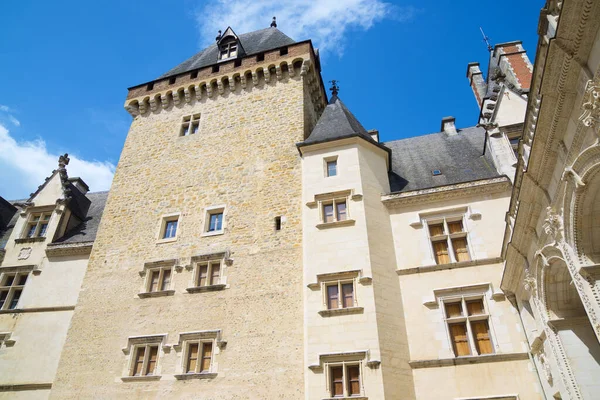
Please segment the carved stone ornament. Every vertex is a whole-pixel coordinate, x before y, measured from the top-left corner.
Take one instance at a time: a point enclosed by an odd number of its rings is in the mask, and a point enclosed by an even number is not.
[[[552,385],[553,380],[550,363],[549,362],[543,351],[538,354],[538,359],[540,363],[543,375],[550,385]]]
[[[24,247],[23,249],[22,247],[18,255],[18,260],[25,260],[29,258],[31,254],[32,250],[32,248],[30,247]]]
[[[597,134],[600,134],[600,83],[590,80],[586,84],[585,92],[584,93],[582,107],[583,111],[579,119],[585,126],[595,128]]]
[[[529,270],[525,270],[525,276],[523,282],[523,286],[526,291],[530,293],[535,291],[537,286],[536,287],[537,283],[535,277],[531,274]]]
[[[550,206],[546,210],[546,218],[543,226],[545,233],[552,237],[555,244],[563,240],[564,229],[562,213],[562,208],[559,213],[554,208]]]

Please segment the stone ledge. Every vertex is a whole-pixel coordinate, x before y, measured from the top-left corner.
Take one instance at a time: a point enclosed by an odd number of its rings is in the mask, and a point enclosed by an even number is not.
[[[180,380],[201,379],[212,379],[216,378],[218,374],[216,373],[188,373],[184,374],[178,374],[174,375],[175,379]]]
[[[216,291],[223,290],[227,287],[226,286],[225,284],[219,284],[215,285],[201,286],[195,287],[191,287],[185,289],[189,293],[198,293]]]
[[[469,267],[482,265],[495,264],[501,263],[503,261],[502,257],[496,257],[492,258],[478,259],[467,261],[451,263],[425,266],[403,269],[397,269],[396,272],[399,275],[408,275],[422,273],[432,272],[444,270]]]
[[[52,388],[52,383],[25,383],[23,384],[16,384],[0,385],[0,392],[24,391],[37,390],[48,390]]]
[[[329,317],[341,315],[357,314],[361,314],[365,311],[363,307],[346,307],[348,308],[344,308],[332,309],[322,310],[318,312],[322,317]]]
[[[44,242],[46,239],[46,237],[35,237],[31,238],[19,238],[15,239],[15,243],[19,244],[24,243],[29,243]]]
[[[325,223],[318,224],[316,225],[317,229],[324,229],[337,227],[344,226],[350,226],[355,224],[355,220],[351,219],[347,219],[349,220],[338,221]]]
[[[148,381],[157,381],[161,379],[163,377],[160,375],[150,375],[146,376],[125,376],[120,379],[124,382]]]
[[[162,290],[164,291],[148,292],[138,293],[138,297],[141,298],[163,297],[168,296],[173,296],[175,292],[175,290]]]
[[[484,363],[509,361],[524,360],[529,360],[529,355],[525,352],[520,353],[505,353],[471,356],[462,356],[453,358],[422,360],[413,360],[409,361],[409,365],[414,369],[423,368],[442,367],[463,365]]]
[[[81,243],[50,243],[46,248],[46,255],[50,257],[64,256],[73,255],[85,255],[90,253],[92,249],[93,242],[83,242]]]
[[[38,307],[19,309],[0,310],[0,314],[26,313],[40,312],[44,312],[67,311],[71,311],[75,309],[75,306],[59,306],[55,307]]]
[[[324,398],[321,400],[368,400],[368,397],[360,396],[351,396],[349,397],[332,397]]]

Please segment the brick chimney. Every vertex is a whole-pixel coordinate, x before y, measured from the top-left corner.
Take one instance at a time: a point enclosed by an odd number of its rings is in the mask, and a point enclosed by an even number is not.
[[[531,83],[533,67],[522,45],[522,41],[516,41],[498,44],[494,48],[493,57],[505,77],[506,82],[513,85],[515,89],[525,90],[529,90]]]
[[[478,63],[474,62],[468,64],[467,77],[469,81],[477,102],[480,107],[483,100],[487,90],[487,85],[484,79]]]

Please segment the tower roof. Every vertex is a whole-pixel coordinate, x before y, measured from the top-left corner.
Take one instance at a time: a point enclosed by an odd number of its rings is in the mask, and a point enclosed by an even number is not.
[[[336,94],[334,94],[323,112],[316,125],[307,139],[301,144],[306,145],[335,140],[355,136],[361,137],[371,142],[376,143],[371,137],[362,125],[338,97]]]
[[[244,50],[246,55],[250,55],[259,53],[296,43],[296,42],[275,27],[268,28],[246,33],[237,36],[241,46]],[[218,63],[218,56],[219,52],[217,43],[214,43],[159,77],[159,79],[186,72]]]

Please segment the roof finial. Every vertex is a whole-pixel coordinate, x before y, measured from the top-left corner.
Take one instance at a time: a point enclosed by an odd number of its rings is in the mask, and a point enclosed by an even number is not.
[[[485,35],[485,34],[482,28],[480,26],[480,30],[481,32],[483,37],[483,41],[487,44],[487,48],[489,52],[492,52],[493,50],[493,46],[491,45],[489,37]]]
[[[339,91],[338,80],[331,80],[330,82],[332,85],[330,89],[328,89],[332,92],[332,96],[337,96],[337,95]]]
[[[220,31],[219,29],[218,34],[216,38],[217,43],[221,38],[221,29]]]
[[[270,27],[277,27],[276,18],[275,16],[274,16],[270,25]]]
[[[59,168],[60,169],[66,168],[64,167],[67,165],[68,165],[70,160],[68,156],[68,153],[64,153],[66,154],[59,156],[58,164]]]

